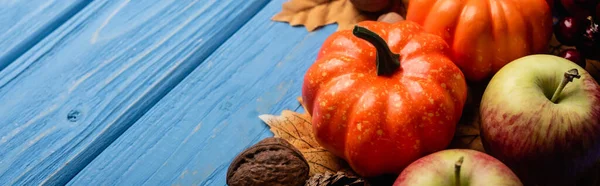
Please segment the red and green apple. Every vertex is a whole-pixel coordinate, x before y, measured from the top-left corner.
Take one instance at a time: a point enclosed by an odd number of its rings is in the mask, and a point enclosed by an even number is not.
[[[600,157],[600,86],[586,70],[571,61],[557,56],[542,54],[536,54],[523,57],[513,61],[501,68],[491,79],[484,92],[480,107],[482,143],[486,152],[504,163],[513,170],[525,185],[569,185],[594,164]]]
[[[401,173],[393,185],[397,186],[467,186],[471,185],[478,186],[483,185],[506,186],[521,186],[522,184],[519,179],[508,167],[498,160],[491,156],[479,151],[468,149],[447,149],[430,154],[415,161],[405,168]]]

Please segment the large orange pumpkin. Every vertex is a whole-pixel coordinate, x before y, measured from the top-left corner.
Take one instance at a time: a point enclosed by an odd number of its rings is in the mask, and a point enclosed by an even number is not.
[[[461,69],[469,81],[481,81],[490,77],[502,67],[509,62],[526,55],[547,52],[552,33],[552,16],[550,7],[545,0],[410,0],[407,15],[407,20],[413,21],[422,25],[426,31],[442,36],[452,48],[452,59]]]
[[[441,37],[424,32],[417,23],[406,21],[393,24],[370,21],[360,22],[353,31],[345,30],[334,33],[326,39],[315,62],[307,71],[303,82],[302,95],[307,111],[311,114],[314,134],[318,142],[330,152],[345,159],[358,174],[368,177],[387,173],[398,174],[410,163],[423,156],[446,148],[452,139],[466,99],[466,82],[460,70],[448,57],[449,49],[447,44]]]

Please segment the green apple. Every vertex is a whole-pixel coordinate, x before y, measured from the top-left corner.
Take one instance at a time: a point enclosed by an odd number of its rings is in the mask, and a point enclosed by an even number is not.
[[[508,167],[498,160],[489,155],[478,151],[467,149],[447,149],[430,154],[415,161],[405,168],[396,180],[393,186],[469,186],[467,185],[480,186],[486,185],[495,186],[519,186],[523,185],[518,178]]]
[[[482,143],[486,152],[504,163],[513,170],[525,185],[571,185],[581,174],[592,166],[600,157],[600,87],[590,74],[576,64],[566,59],[552,55],[538,54],[526,56],[515,60],[500,69],[491,79],[485,90],[480,104],[481,130]]]

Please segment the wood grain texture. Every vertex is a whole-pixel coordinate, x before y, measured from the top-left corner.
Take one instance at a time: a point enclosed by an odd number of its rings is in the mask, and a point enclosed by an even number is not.
[[[64,23],[66,20],[86,6],[92,0],[0,0],[0,71],[56,28]]]
[[[119,0],[98,0],[91,3],[46,38],[0,72],[0,185],[36,185],[41,184],[56,185],[65,184],[157,102],[265,5],[268,0],[147,0],[141,1]],[[225,65],[234,61],[218,61]]]
[[[69,183],[71,185],[225,185],[225,175],[230,162],[238,153],[262,139],[273,135],[265,124],[257,117],[261,114],[278,114],[284,109],[296,110],[300,106],[296,98],[301,95],[301,86],[305,72],[313,62],[322,43],[337,27],[329,26],[309,34],[304,27],[292,27],[284,23],[272,22],[269,18],[281,9],[281,4],[286,0],[274,0],[235,34],[222,46],[120,137]]]

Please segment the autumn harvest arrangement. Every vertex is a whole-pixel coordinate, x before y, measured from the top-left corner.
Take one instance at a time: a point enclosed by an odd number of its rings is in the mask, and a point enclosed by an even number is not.
[[[285,110],[279,115],[259,115],[275,134],[239,153],[231,163],[226,176],[229,185],[429,185],[600,185],[600,87],[598,83],[600,58],[600,0],[290,0],[282,5],[282,11],[272,17],[274,21],[286,22],[293,26],[303,26],[309,31],[317,31],[320,26],[337,23],[339,29],[327,37],[303,79],[301,95],[298,99],[306,112],[302,113]]]

